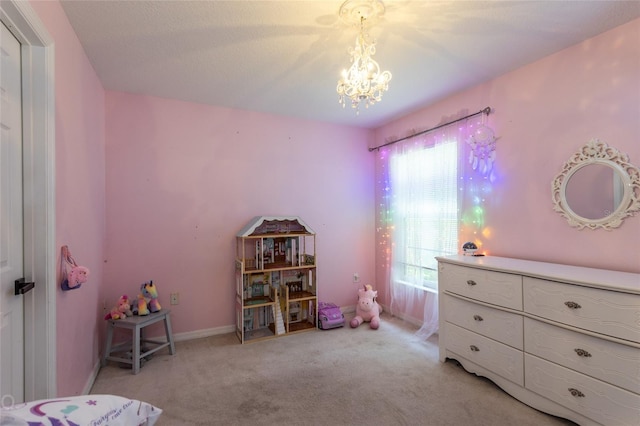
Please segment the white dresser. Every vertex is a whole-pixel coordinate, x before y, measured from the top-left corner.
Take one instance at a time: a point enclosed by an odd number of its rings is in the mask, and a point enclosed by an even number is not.
[[[440,362],[455,358],[468,371],[488,378],[520,401],[542,411],[571,420],[581,425],[640,426],[640,274],[628,273],[498,257],[449,256],[437,258],[439,265]]]

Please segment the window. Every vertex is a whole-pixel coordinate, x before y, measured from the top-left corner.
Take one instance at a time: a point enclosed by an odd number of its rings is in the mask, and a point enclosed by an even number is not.
[[[392,275],[395,282],[437,291],[437,263],[434,256],[448,255],[457,253],[458,241],[458,142],[454,139],[431,146],[421,146],[414,149],[392,153],[389,159],[389,183],[391,188],[390,213],[393,225],[393,252]]]
[[[477,158],[470,142],[478,143],[477,136],[487,133],[480,113],[487,114],[486,110],[422,131],[410,130],[411,135],[387,142],[377,147],[376,166],[376,250],[379,278],[377,282],[381,289],[388,291],[389,313],[416,324],[422,323],[418,333],[425,340],[438,330],[437,256],[457,255],[461,239],[471,238],[482,218],[477,203],[483,198],[478,195],[481,190],[473,180],[474,174],[466,164],[475,171]],[[465,209],[473,206],[473,213]],[[479,163],[480,170],[487,168]]]

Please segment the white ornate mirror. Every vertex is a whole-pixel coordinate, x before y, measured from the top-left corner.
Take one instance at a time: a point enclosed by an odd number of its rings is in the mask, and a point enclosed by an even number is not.
[[[596,139],[585,145],[566,162],[552,184],[552,198],[554,202],[554,209],[568,220],[570,225],[574,227],[596,229],[600,227],[609,230],[619,227],[625,218],[640,210],[640,170],[629,162],[628,156]]]

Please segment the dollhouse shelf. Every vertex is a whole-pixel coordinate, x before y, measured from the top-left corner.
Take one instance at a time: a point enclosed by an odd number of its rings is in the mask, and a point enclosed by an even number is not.
[[[315,264],[306,265],[306,264],[291,266],[290,264],[282,263],[272,263],[274,264],[265,265],[263,269],[258,269],[254,267],[249,267],[245,266],[245,271],[249,272],[253,272],[276,269],[281,270],[296,270],[301,269],[306,267],[311,268],[315,268]],[[248,260],[244,258],[245,262]]]
[[[266,296],[262,296],[264,297],[253,297],[245,299],[244,304],[246,306],[254,306],[252,307],[266,306],[271,305],[274,301],[270,298]]]
[[[260,216],[251,221],[236,235],[236,333],[241,343],[277,337],[292,333],[317,329],[317,291],[315,241],[315,232],[298,217],[276,217]]]

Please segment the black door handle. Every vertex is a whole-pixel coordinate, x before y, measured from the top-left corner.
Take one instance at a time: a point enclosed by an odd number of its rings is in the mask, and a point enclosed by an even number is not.
[[[34,288],[35,284],[34,282],[25,282],[25,278],[21,278],[17,280],[15,280],[15,295],[24,294]]]

